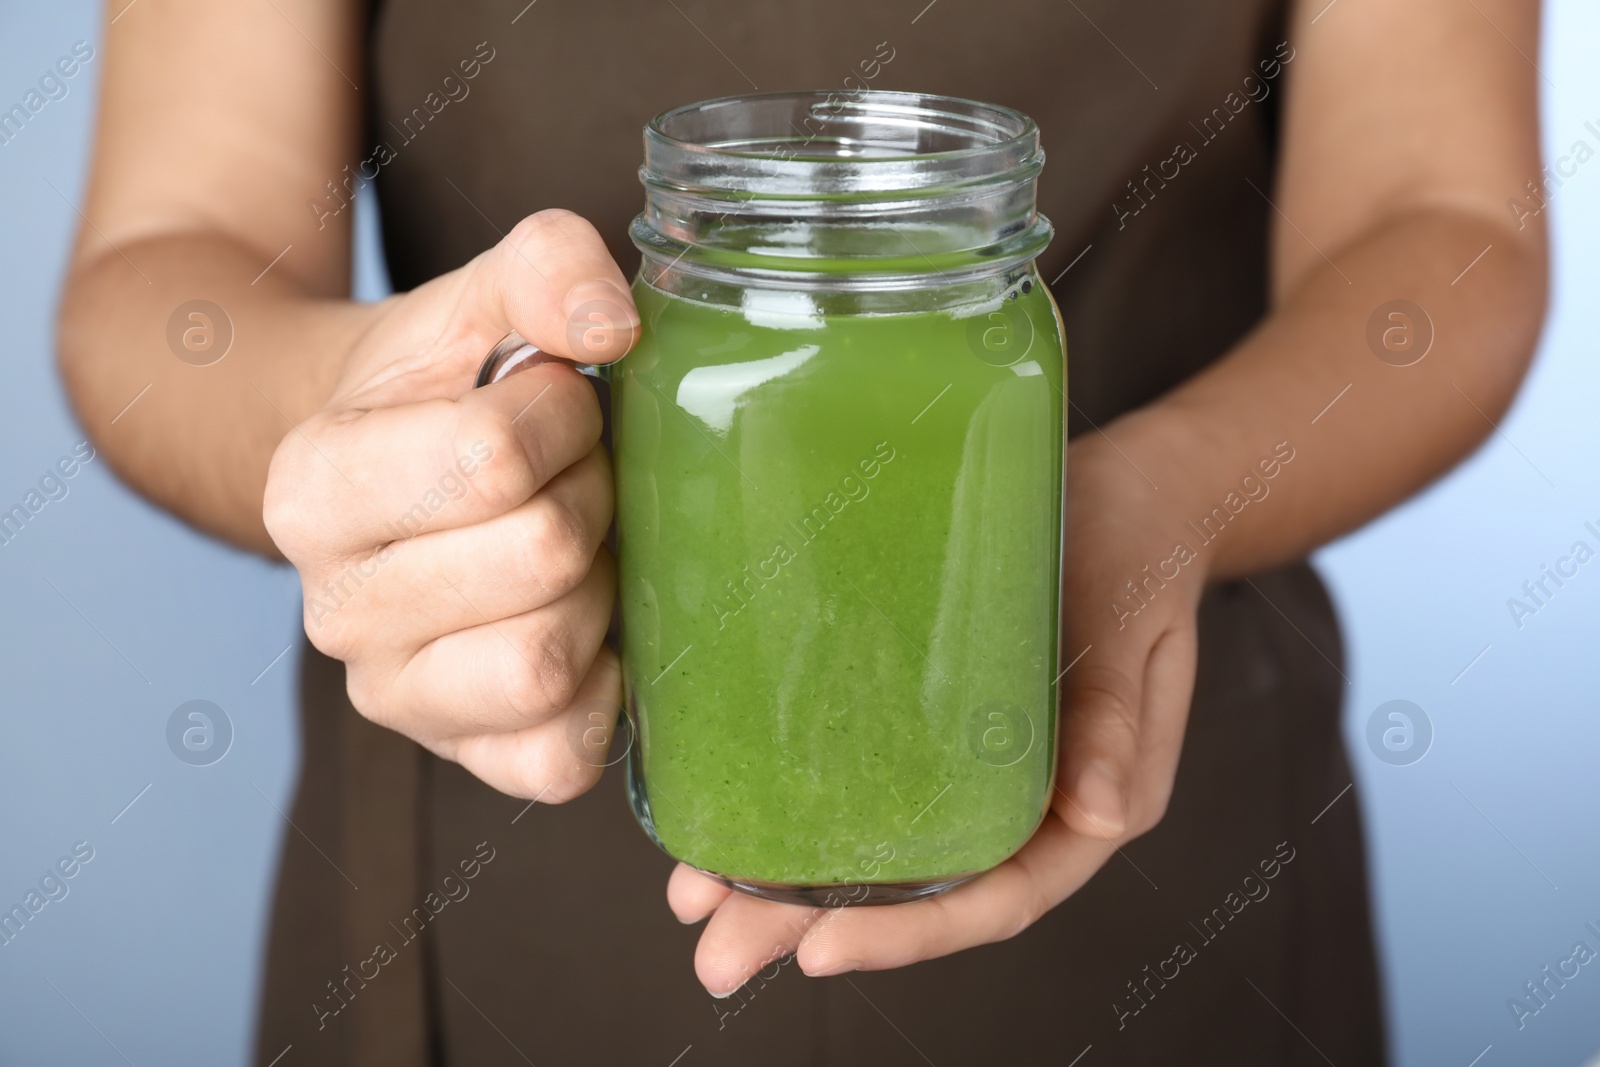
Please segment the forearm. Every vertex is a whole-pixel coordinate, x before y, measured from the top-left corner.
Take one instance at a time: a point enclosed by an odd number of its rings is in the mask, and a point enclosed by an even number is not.
[[[281,266],[264,274],[261,252],[220,235],[195,233],[147,238],[79,258],[67,281],[59,319],[59,357],[65,382],[85,431],[119,474],[142,495],[199,527],[255,552],[277,555],[262,523],[262,497],[270,458],[284,434],[327,402],[346,355],[374,318],[378,307],[313,296]],[[186,352],[187,362],[168,344],[169,320],[179,306],[199,298],[223,308],[232,329],[231,345],[219,361],[201,366],[212,354]]]
[[[1156,403],[1107,428],[1126,458],[1128,489],[1171,520],[1173,545],[1188,544],[1209,579],[1228,579],[1295,559],[1395,505],[1452,467],[1493,429],[1515,394],[1537,339],[1546,294],[1543,234],[1531,228],[1521,233],[1467,213],[1420,210],[1373,227],[1309,273],[1262,325],[1219,362]],[[1425,309],[1434,329],[1431,350],[1416,364],[1398,367],[1379,358],[1367,342],[1368,321],[1382,304],[1407,299]],[[1493,246],[1463,277],[1462,270],[1489,245]]]

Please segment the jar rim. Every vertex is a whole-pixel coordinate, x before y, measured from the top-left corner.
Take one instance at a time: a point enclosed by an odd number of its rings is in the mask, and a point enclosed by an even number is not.
[[[1031,261],[1050,241],[1051,225],[1036,209],[1035,184],[1045,162],[1038,126],[1029,116],[1009,107],[944,95],[882,90],[843,93],[820,90],[790,90],[729,96],[680,106],[656,115],[644,126],[644,158],[638,173],[646,193],[645,208],[630,227],[630,236],[654,271],[755,286],[851,290],[924,288],[932,277],[956,286],[968,278],[1002,276]]]
[[[1039,132],[1035,121],[1025,113],[1005,106],[950,95],[894,90],[848,90],[844,92],[818,90],[782,90],[731,95],[682,105],[653,115],[644,128],[647,151],[652,141],[670,149],[716,157],[771,159],[773,152],[730,148],[728,142],[707,142],[707,138],[678,136],[670,128],[693,116],[784,101],[810,104],[814,114],[820,106],[829,108],[835,117],[847,110],[856,117],[877,113],[882,116],[964,119],[1004,133],[987,141],[959,148],[888,155],[834,157],[856,164],[903,163],[909,160],[967,160],[987,154],[1005,154],[1007,149],[1037,144]],[[771,136],[787,136],[782,130]]]

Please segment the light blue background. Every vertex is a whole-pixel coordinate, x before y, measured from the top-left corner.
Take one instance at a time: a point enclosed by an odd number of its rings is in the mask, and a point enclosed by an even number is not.
[[[1351,646],[1348,728],[1374,853],[1375,889],[1393,1037],[1401,1065],[1581,1064],[1600,1048],[1600,968],[1588,967],[1519,1032],[1505,1003],[1546,964],[1554,965],[1600,916],[1600,660],[1595,655],[1600,562],[1591,563],[1519,630],[1505,601],[1586,533],[1583,522],[1600,519],[1600,370],[1594,361],[1600,276],[1600,162],[1589,163],[1554,198],[1556,287],[1542,352],[1521,398],[1484,450],[1425,496],[1319,555],[1339,601]],[[0,601],[6,615],[0,681],[0,902],[9,908],[79,839],[91,842],[96,856],[0,955],[0,1063],[247,1063],[270,884],[294,775],[293,683],[298,629],[298,585],[293,574],[199,537],[122,488],[97,458],[0,553]],[[52,368],[51,316],[81,195],[99,56],[0,153],[0,510],[18,502],[50,465],[81,439]],[[1548,79],[1544,142],[1552,159],[1600,124],[1600,13],[1589,0],[1552,0],[1541,65]],[[76,39],[99,40],[94,6],[78,2],[0,9],[0,103],[10,106]],[[164,725],[176,705],[200,697],[225,707],[237,732],[227,758],[208,769],[180,764],[165,747]],[[1395,697],[1421,704],[1437,730],[1431,752],[1409,768],[1380,764],[1364,746],[1366,716]]]

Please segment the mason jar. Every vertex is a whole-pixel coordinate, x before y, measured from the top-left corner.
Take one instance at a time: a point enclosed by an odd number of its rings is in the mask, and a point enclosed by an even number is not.
[[[922,94],[785,92],[719,99],[664,112],[644,128],[645,209],[630,228],[643,259],[632,291],[644,325],[638,346],[604,373],[611,380],[625,703],[636,737],[628,758],[631,803],[644,829],[668,854],[751,895],[806,904],[889,903],[938,893],[1006,860],[1033,834],[1050,802],[1056,749],[1065,374],[1060,314],[1034,266],[1052,231],[1036,209],[1035,184],[1044,159],[1034,121],[1006,107]]]

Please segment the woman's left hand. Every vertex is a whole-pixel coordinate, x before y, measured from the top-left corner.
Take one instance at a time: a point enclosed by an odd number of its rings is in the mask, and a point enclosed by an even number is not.
[[[1191,513],[1182,492],[1186,479],[1150,471],[1167,486],[1159,490],[1101,434],[1075,440],[1068,452],[1067,546],[1063,577],[1065,664],[1057,782],[1045,820],[1022,849],[996,868],[940,896],[890,907],[809,908],[760,900],[732,891],[720,882],[680,863],[668,884],[668,904],[686,924],[711,916],[695,955],[698,978],[713,995],[729,995],[774,960],[793,954],[804,972],[813,976],[898,967],[1017,935],[1084,884],[1119,847],[1155,826],[1165,811],[1174,780],[1196,669],[1196,613],[1208,566],[1203,551],[1185,564],[1176,563],[1173,550]],[[1136,599],[1128,583],[1138,584],[1143,599]]]

